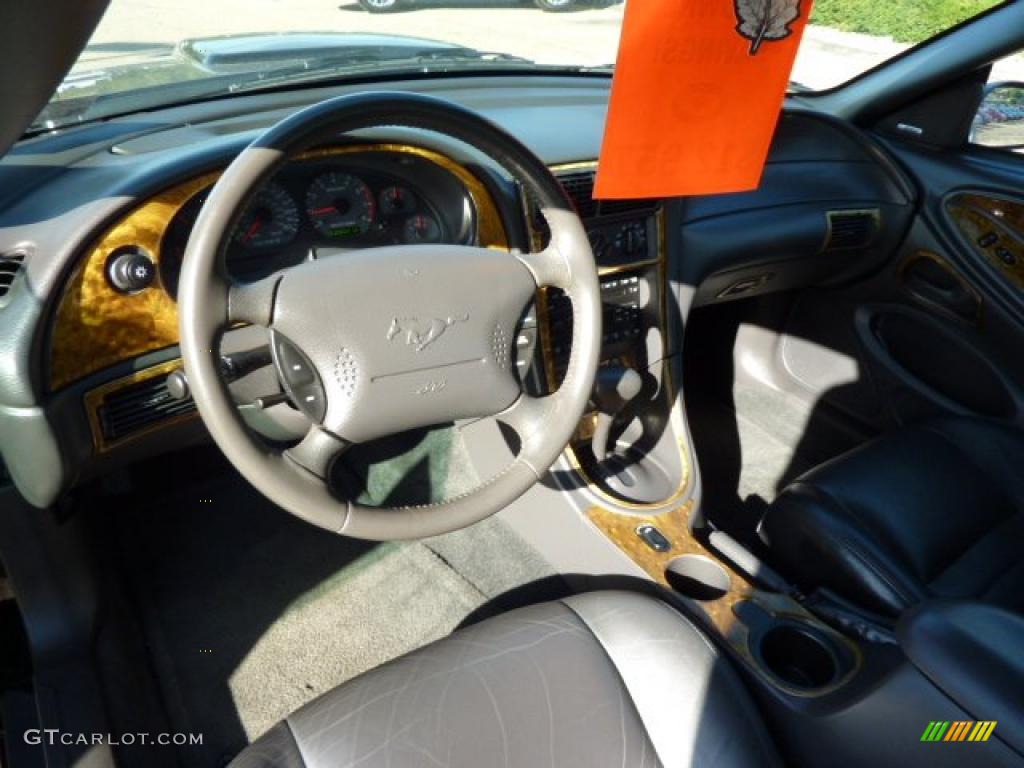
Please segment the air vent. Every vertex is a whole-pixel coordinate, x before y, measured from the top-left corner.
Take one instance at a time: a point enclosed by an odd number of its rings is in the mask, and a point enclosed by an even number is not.
[[[608,200],[599,202],[599,211],[601,216],[609,216],[630,213],[651,213],[657,208],[657,201],[653,200]]]
[[[15,279],[22,268],[25,260],[25,253],[18,251],[0,257],[0,299],[4,298],[10,291]]]
[[[593,197],[595,172],[591,171],[579,171],[566,173],[557,175],[558,180],[569,197],[581,218],[591,218],[597,215],[597,204]]]
[[[863,249],[869,247],[874,241],[880,231],[881,215],[879,209],[844,211],[831,211],[827,213],[828,233],[824,250],[828,251],[852,249]]]
[[[166,386],[167,376],[162,375],[129,386],[107,395],[98,409],[98,415],[103,437],[107,442],[113,442],[133,435],[160,421],[194,412],[196,407],[191,399],[179,400],[172,397]]]
[[[556,172],[556,176],[580,217],[586,220],[602,217],[630,214],[652,214],[658,209],[658,200],[620,200],[598,201],[593,198],[596,171],[592,170]],[[534,201],[532,217],[534,228],[541,236],[541,240],[546,242],[548,235],[547,227]]]

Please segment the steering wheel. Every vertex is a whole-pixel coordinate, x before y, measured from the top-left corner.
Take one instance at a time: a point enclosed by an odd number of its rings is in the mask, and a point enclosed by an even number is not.
[[[320,527],[353,537],[375,540],[420,538],[459,529],[495,513],[527,491],[548,470],[570,440],[586,406],[597,368],[601,335],[600,293],[594,258],[585,230],[557,180],[536,156],[506,132],[475,113],[440,99],[405,93],[369,93],[334,98],[297,112],[269,129],[237,156],[212,189],[192,231],[183,261],[178,294],[181,354],[195,404],[213,439],[241,474],[268,498],[287,511]],[[533,254],[454,245],[408,245],[371,248],[308,261],[253,282],[238,282],[228,275],[224,256],[232,233],[254,192],[284,163],[306,149],[359,130],[386,126],[424,129],[452,137],[483,152],[523,186],[538,204],[551,232],[549,246]],[[331,464],[351,445],[416,428],[482,417],[493,417],[516,432],[520,449],[508,467],[470,492],[433,504],[387,508],[365,507],[343,497],[329,482]],[[223,380],[218,349],[222,333],[241,322],[267,328],[276,371],[292,402],[310,420],[306,436],[289,449],[277,450],[247,428]],[[570,297],[573,316],[572,347],[565,378],[555,393],[537,398],[522,392],[509,358],[517,322],[540,286],[558,287]]]

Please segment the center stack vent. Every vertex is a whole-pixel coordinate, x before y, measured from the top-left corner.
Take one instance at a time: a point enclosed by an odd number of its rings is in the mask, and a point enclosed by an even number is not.
[[[555,171],[555,176],[565,191],[578,215],[585,220],[641,212],[653,212],[657,206],[657,200],[610,200],[598,201],[593,198],[596,171],[592,169],[566,171]],[[535,202],[532,206],[532,218],[535,231],[543,236],[545,243],[548,235],[547,227]]]

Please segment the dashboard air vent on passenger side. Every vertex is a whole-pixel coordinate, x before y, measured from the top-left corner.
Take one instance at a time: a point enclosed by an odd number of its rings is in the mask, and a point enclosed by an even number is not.
[[[868,210],[850,210],[828,211],[827,216],[827,239],[823,250],[828,251],[867,248],[872,244],[880,231],[881,213],[878,208]]]
[[[141,382],[129,385],[105,396],[98,409],[98,417],[103,439],[109,443],[128,437],[160,421],[194,412],[195,405],[192,399],[180,400],[173,398],[166,386],[167,375],[160,375]]]
[[[3,299],[9,292],[18,274],[24,265],[26,254],[22,251],[18,251],[0,256],[0,299]]]

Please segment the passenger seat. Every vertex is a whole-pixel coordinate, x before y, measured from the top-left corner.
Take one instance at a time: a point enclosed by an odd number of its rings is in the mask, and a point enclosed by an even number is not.
[[[784,489],[765,514],[758,531],[769,548],[771,564],[806,591],[824,587],[872,613],[896,617],[915,604],[931,597],[975,599],[1024,614],[1024,432],[1016,428],[979,419],[949,417],[907,428],[879,438],[806,473]]]

